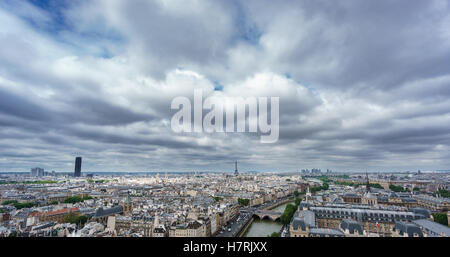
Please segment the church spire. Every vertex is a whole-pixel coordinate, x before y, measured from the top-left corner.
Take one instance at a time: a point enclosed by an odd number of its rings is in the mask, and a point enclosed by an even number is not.
[[[367,171],[366,173],[366,192],[370,192],[370,185]]]

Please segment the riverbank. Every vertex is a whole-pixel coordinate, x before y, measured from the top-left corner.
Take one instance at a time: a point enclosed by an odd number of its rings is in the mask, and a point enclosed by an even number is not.
[[[295,202],[294,200],[291,200],[281,203],[278,205],[268,210],[277,211],[283,213],[285,209],[288,204],[294,204]]]
[[[282,205],[286,206],[288,203],[292,203],[296,200],[295,199],[294,197],[290,198],[289,198],[275,204],[269,207],[263,208],[266,210],[273,210],[281,205]],[[282,212],[285,210],[283,209],[281,212]]]
[[[238,237],[245,237],[246,233],[248,232],[250,227],[253,223],[254,222],[254,218],[252,216],[250,219],[238,235]]]

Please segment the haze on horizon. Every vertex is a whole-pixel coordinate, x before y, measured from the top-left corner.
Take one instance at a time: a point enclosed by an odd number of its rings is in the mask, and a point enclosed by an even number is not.
[[[412,1],[352,1],[271,1],[267,0],[227,1],[161,1],[78,0],[74,1],[35,0],[21,1],[5,0],[0,3],[0,124],[0,171],[28,171],[33,167],[69,172],[73,171],[75,156],[83,156],[83,171],[200,171],[204,170],[233,171],[233,161],[238,160],[240,170],[283,171],[317,168],[339,171],[386,171],[449,170],[450,163],[450,0]],[[174,112],[170,110],[171,100],[177,96],[191,96],[195,88],[202,88],[206,95],[231,96],[280,96],[280,138],[276,144],[261,144],[258,135],[235,133],[198,134],[194,133],[175,134],[170,127],[170,120]]]

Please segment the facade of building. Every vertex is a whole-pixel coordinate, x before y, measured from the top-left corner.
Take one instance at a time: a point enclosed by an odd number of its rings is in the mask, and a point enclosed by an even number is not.
[[[40,212],[31,214],[31,216],[39,217],[38,218],[41,223],[42,222],[53,222],[64,223],[67,216],[71,214],[79,215],[80,213],[79,209],[77,208],[65,208],[67,209],[56,210],[58,211],[44,212]]]
[[[314,212],[317,226],[319,228],[330,228],[337,229],[340,227],[342,220],[347,219],[354,220],[360,223],[363,229],[369,233],[375,233],[384,236],[390,235],[395,222],[400,221],[410,222],[410,221],[424,218],[424,216],[420,214],[412,212],[407,212],[383,210],[371,209],[345,208],[339,208],[314,206],[308,209],[313,212]]]
[[[169,235],[168,230],[166,230],[165,226],[161,224],[160,224],[153,228],[152,235],[152,237],[167,237]]]
[[[428,209],[432,211],[441,212],[446,212],[450,210],[450,200],[447,198],[439,198],[431,196],[425,195],[416,195],[412,196],[417,200],[417,205],[424,208]]]
[[[343,237],[346,235],[342,231],[338,229],[326,228],[320,228],[316,227],[317,223],[316,221],[314,212],[307,210],[303,210],[301,211],[297,211],[290,226],[290,236],[293,237]]]
[[[386,196],[381,196],[377,197],[377,200],[378,204],[396,206],[409,208],[413,208],[418,206],[417,200],[409,196],[408,197],[402,196],[397,195],[397,194],[393,192]]]
[[[343,202],[351,204],[361,204],[361,196],[355,193],[347,193],[342,196],[342,198]]]

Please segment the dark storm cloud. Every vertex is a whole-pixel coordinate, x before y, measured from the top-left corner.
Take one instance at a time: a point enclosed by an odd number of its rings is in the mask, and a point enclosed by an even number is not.
[[[48,115],[48,110],[37,104],[32,102],[25,98],[9,92],[0,88],[0,112],[5,114],[18,117],[23,119],[39,121],[49,121],[50,117]]]
[[[188,148],[193,148],[197,147],[202,148],[201,146],[198,146],[194,143],[178,141],[172,137],[168,136],[161,137],[161,136],[139,137],[135,135],[124,135],[117,132],[107,132],[101,129],[94,129],[75,127],[68,128],[62,133],[67,133],[67,135],[74,136],[84,140],[90,140],[96,142],[100,142],[114,144],[121,144],[138,146],[140,145],[161,146],[169,148],[183,149]],[[213,150],[213,148],[207,145],[206,149]]]
[[[70,97],[67,100],[66,104],[70,106],[69,112],[61,114],[62,118],[67,122],[82,123],[97,125],[123,125],[140,121],[150,121],[155,118],[151,115],[138,113],[134,112],[127,108],[121,107],[100,98],[96,98],[88,96],[74,98]]]

